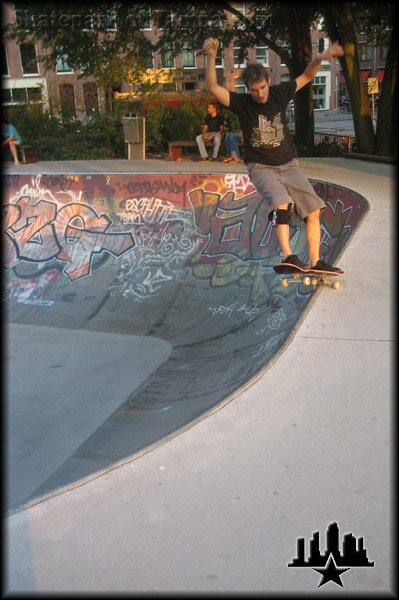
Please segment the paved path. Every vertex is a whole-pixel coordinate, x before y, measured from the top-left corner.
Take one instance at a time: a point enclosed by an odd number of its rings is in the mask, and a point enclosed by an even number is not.
[[[322,291],[288,347],[263,377],[225,407],[154,450],[100,478],[6,518],[8,546],[6,570],[9,591],[168,592],[206,592],[313,593],[322,577],[312,569],[291,569],[286,567],[296,555],[298,537],[310,541],[315,531],[319,531],[321,552],[326,548],[326,531],[331,522],[338,522],[341,538],[349,532],[361,539],[374,568],[352,568],[340,576],[346,592],[382,594],[392,589],[392,414],[391,364],[393,345],[390,260],[393,243],[393,167],[342,159],[314,159],[300,161],[307,176],[348,187],[365,196],[371,205],[370,211],[340,260],[346,283],[340,292]],[[336,584],[330,580],[322,589],[334,592]]]

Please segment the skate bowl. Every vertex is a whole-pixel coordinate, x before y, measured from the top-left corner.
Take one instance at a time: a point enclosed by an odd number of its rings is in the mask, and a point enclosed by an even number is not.
[[[261,199],[244,173],[34,174],[6,175],[3,204],[4,280],[4,312],[6,323],[6,510],[13,512],[80,484],[145,453],[222,407],[259,378],[284,350],[321,289],[298,284],[283,287],[272,266],[281,260],[275,235]],[[322,218],[321,254],[329,263],[336,263],[369,209],[366,199],[350,189],[326,182],[310,180],[327,205]],[[294,219],[290,232],[293,251],[306,261],[306,238],[303,226]],[[326,288],[328,294],[345,293],[345,275],[340,292]]]

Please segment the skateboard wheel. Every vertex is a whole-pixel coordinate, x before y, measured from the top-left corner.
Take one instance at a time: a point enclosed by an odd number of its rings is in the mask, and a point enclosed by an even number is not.
[[[340,282],[338,281],[334,282],[332,285],[333,289],[338,290],[340,289]]]
[[[287,287],[289,283],[289,280],[284,278],[283,280],[282,278],[282,285],[283,287]]]
[[[311,282],[311,281],[310,277],[307,277],[307,276],[303,278],[303,282],[305,286],[309,286]]]
[[[313,287],[314,286],[318,284],[318,280],[317,278],[313,278],[311,284],[312,282]]]

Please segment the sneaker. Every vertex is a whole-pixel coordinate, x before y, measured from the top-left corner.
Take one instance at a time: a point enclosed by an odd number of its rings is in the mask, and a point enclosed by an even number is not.
[[[293,254],[288,256],[283,260],[281,264],[287,266],[291,266],[301,271],[308,271],[308,268],[306,264],[299,260],[298,256]]]
[[[202,162],[211,160],[210,159],[209,156],[205,156],[207,157],[203,157],[199,160]]]
[[[319,260],[314,266],[309,269],[309,272],[320,273],[332,274],[339,275],[343,274],[343,271],[341,269],[332,266],[322,260]]]

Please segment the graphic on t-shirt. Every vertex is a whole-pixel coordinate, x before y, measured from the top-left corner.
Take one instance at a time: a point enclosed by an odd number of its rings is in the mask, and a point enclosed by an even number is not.
[[[252,131],[251,142],[252,146],[256,147],[267,146],[271,146],[273,147],[280,146],[284,138],[283,127],[281,120],[281,113],[278,113],[271,122],[266,116],[259,115],[259,127],[254,127]]]

